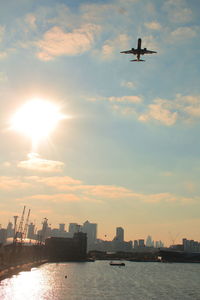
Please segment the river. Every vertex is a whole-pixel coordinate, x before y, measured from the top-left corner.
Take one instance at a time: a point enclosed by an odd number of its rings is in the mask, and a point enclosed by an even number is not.
[[[22,272],[10,278],[3,280],[0,284],[0,299],[3,300],[104,300],[148,300],[152,299],[157,300],[196,300],[200,299],[200,264],[175,263],[125,262],[125,267],[110,266],[108,261],[94,261],[96,262],[76,263],[49,263],[33,269],[27,272]]]

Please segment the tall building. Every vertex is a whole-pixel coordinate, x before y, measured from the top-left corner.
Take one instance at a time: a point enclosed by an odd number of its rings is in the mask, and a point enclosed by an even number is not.
[[[61,223],[60,225],[59,223],[59,235],[60,237],[64,237],[65,235],[65,224]]]
[[[66,224],[63,223],[59,224],[59,230],[60,232],[64,232],[65,230],[65,225]]]
[[[14,235],[14,230],[12,222],[9,222],[7,226],[7,238],[15,236]]]
[[[70,223],[69,226],[69,232],[71,235],[72,238],[75,232],[76,233],[77,233],[81,231],[81,226],[76,223]]]
[[[148,234],[146,241],[146,247],[154,247],[154,241],[153,241],[151,236],[149,235]]]
[[[140,246],[138,244],[138,240],[134,240],[134,249],[136,249]]]
[[[124,240],[124,229],[121,227],[117,227],[116,230],[116,235],[115,239],[120,242],[123,242]]]
[[[95,223],[91,223],[88,221],[87,221],[83,224],[81,232],[82,230],[82,232],[87,234],[87,241],[88,251],[91,250],[93,250],[95,242],[96,242],[97,236],[97,224]]]
[[[144,239],[139,239],[138,244],[140,249],[141,248],[145,247]]]

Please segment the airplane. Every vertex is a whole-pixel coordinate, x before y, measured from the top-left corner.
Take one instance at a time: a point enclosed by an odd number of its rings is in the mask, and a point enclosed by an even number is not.
[[[141,47],[142,39],[140,38],[138,38],[138,42],[137,49],[132,48],[131,50],[123,51],[119,53],[130,54],[137,55],[137,59],[131,60],[130,60],[131,62],[138,61],[146,61],[141,59],[140,60],[140,56],[146,54],[158,53],[155,51],[147,50],[147,48],[142,49]]]

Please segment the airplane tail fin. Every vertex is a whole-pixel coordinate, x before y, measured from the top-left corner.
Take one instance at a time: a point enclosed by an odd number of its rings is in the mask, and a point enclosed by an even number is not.
[[[133,62],[138,61],[136,62],[142,61],[146,61],[141,59],[137,60],[139,59],[133,59],[135,60],[130,60],[130,62]]]

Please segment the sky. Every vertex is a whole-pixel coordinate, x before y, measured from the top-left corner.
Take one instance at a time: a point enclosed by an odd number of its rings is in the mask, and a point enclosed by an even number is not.
[[[161,240],[168,244],[175,240],[179,242],[184,237],[200,241],[200,141],[199,137],[200,123],[200,19],[200,0],[113,0],[83,1],[77,0],[30,0],[6,1],[0,0],[0,135],[1,144],[0,153],[0,222],[4,228],[14,215],[20,216],[24,205],[31,210],[30,220],[40,228],[42,220],[47,217],[52,227],[58,227],[59,222],[67,224],[74,222],[81,224],[87,220],[98,224],[98,237],[112,239],[115,234],[115,228],[121,225],[124,229],[126,241],[143,238],[150,234],[155,240]],[[142,46],[158,53],[144,56],[145,62],[129,62],[134,56],[119,53],[137,46],[138,37],[142,38]],[[12,121],[17,112],[32,101],[36,101],[37,105],[22,113],[14,125]],[[53,108],[53,113],[49,118],[49,103]],[[50,124],[52,115],[55,122]],[[42,130],[47,129],[46,136]]]

